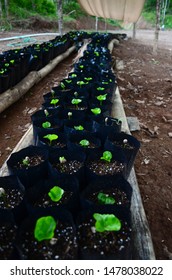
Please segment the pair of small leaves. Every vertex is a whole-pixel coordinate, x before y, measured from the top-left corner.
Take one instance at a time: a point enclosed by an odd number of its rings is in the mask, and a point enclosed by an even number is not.
[[[96,97],[97,99],[97,100],[101,101],[105,101],[107,96],[107,94],[103,94],[105,95],[100,95]]]
[[[98,201],[100,204],[104,204],[109,205],[110,204],[111,205],[115,204],[115,199],[111,196],[110,196],[107,194],[100,192],[97,197]]]
[[[51,128],[51,123],[47,121],[43,123],[42,122],[42,127],[46,129],[49,128]]]
[[[84,129],[85,128],[81,125],[77,125],[79,126],[74,126],[75,131],[76,130],[83,131]]]
[[[51,145],[52,141],[54,141],[58,139],[58,135],[54,134],[48,134],[43,137],[43,138],[48,139],[50,142]]]
[[[56,228],[57,224],[57,223],[53,217],[51,216],[44,216],[46,217],[42,217],[37,220],[36,223],[34,231],[34,236],[36,240],[40,242],[40,241],[52,239],[54,236],[54,232]]]
[[[82,100],[78,98],[77,100],[77,98],[73,98],[71,101],[71,102],[73,105],[77,105],[82,102]]]
[[[52,187],[48,193],[49,198],[50,197],[52,201],[56,202],[60,201],[60,200],[62,197],[64,193],[64,190],[58,186],[54,186],[53,189]]]
[[[34,231],[34,236],[36,240],[41,241],[51,239],[54,237],[54,232],[56,228],[57,223],[53,217],[51,216],[45,216],[47,217],[42,217],[37,220]],[[49,198],[50,197],[52,201],[57,202],[61,199],[64,193],[64,190],[61,188],[57,186],[52,187],[48,193]]]
[[[84,139],[80,141],[79,144],[83,147],[88,147],[90,143],[87,139]]]
[[[119,219],[113,214],[105,214],[95,213],[94,212],[93,217],[96,221],[95,226],[95,228],[97,232],[114,231],[119,231],[121,228],[121,223]]]
[[[55,106],[59,103],[59,99],[55,98],[56,99],[52,99],[50,103],[50,104]]]
[[[94,115],[98,115],[101,114],[101,109],[99,108],[95,108],[91,109],[91,111]]]
[[[22,160],[22,164],[26,166],[29,166],[30,164],[30,160],[28,156],[27,156]]]
[[[101,158],[99,158],[107,162],[111,162],[112,158],[112,153],[110,151],[106,151],[104,152],[103,153],[103,154]]]

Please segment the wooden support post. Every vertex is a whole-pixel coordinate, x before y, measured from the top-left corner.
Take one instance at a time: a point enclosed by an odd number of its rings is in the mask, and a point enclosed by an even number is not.
[[[137,38],[136,37],[136,23],[133,23],[133,39]]]

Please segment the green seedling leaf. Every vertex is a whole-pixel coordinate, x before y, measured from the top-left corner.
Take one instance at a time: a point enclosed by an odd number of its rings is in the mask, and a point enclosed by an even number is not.
[[[77,81],[77,86],[78,84],[81,88],[82,85],[88,84],[88,82],[81,81]]]
[[[101,55],[99,53],[99,52],[94,51],[94,54],[97,56]]]
[[[103,94],[105,95],[101,95],[97,96],[97,100],[102,101],[106,100],[107,94]]]
[[[51,123],[47,121],[43,123],[42,122],[42,127],[46,129],[51,127]]]
[[[67,161],[64,156],[60,157],[59,156],[59,160],[61,164],[65,163]]]
[[[65,89],[65,85],[62,81],[60,84],[60,85],[62,89]]]
[[[70,76],[73,78],[77,77],[77,74],[74,74],[74,73]]]
[[[119,231],[121,228],[121,223],[119,219],[113,214],[103,214],[95,213],[94,212],[93,217],[96,221],[95,226],[96,231],[100,232],[111,231]]]
[[[98,91],[102,91],[106,89],[103,87],[98,87],[97,89]]]
[[[13,64],[14,64],[15,60],[10,60],[10,63]]]
[[[101,109],[99,108],[94,108],[90,110],[92,111],[91,112],[95,115],[101,114]]]
[[[102,101],[105,101],[107,96],[107,94],[103,94],[105,95],[101,95],[97,96],[97,100],[100,101],[100,105],[102,105]]]
[[[42,217],[37,220],[36,223],[34,231],[34,236],[36,240],[40,242],[40,241],[52,239],[54,237],[54,233],[57,223],[53,217],[51,216],[44,216],[46,217]]]
[[[52,105],[56,106],[58,104],[59,100],[60,99],[52,99],[50,103]]]
[[[64,190],[58,186],[53,186],[55,187],[51,188],[49,192],[48,193],[48,194],[52,201],[57,202],[61,199],[64,193]]]
[[[29,157],[27,156],[22,160],[22,164],[26,166],[29,166],[30,162]]]
[[[105,194],[101,192],[100,192],[97,197],[99,203],[102,204],[111,204],[111,205],[115,204],[115,199],[107,194]]]
[[[84,130],[84,127],[81,125],[77,126],[74,126],[74,129],[77,130],[81,131]]]
[[[69,85],[72,81],[73,80],[66,80],[66,81]]]
[[[77,105],[83,101],[80,99],[73,98],[71,102],[73,105]]]
[[[111,162],[112,157],[112,153],[109,151],[105,151],[104,153],[103,151],[103,156],[99,159],[105,160],[107,162]]]
[[[84,147],[88,147],[90,143],[88,140],[84,139],[80,141],[79,144]]]
[[[94,78],[90,77],[84,77],[84,80],[89,81],[90,81]]]
[[[50,146],[52,143],[52,141],[54,141],[58,139],[58,135],[54,134],[48,134],[46,135],[42,138],[48,139],[50,142]]]

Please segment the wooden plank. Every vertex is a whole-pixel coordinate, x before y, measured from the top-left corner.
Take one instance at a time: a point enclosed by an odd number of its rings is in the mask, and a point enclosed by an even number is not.
[[[134,168],[133,167],[128,180],[131,185],[133,189],[133,192],[131,204],[131,217],[132,221],[133,243],[133,259],[151,260],[155,260],[155,255],[152,240],[151,234],[150,232],[148,223],[144,209],[136,176]],[[127,120],[123,106],[121,98],[118,87],[117,88],[112,99],[113,104],[111,113],[112,117],[119,119],[122,121],[122,130],[126,133],[131,134],[128,126]]]
[[[35,144],[33,142],[33,128],[31,124],[30,126],[26,132],[20,140],[16,146],[13,150],[11,154],[8,157],[4,164],[2,166],[0,170],[0,176],[5,176],[9,175],[9,173],[8,168],[6,163],[8,159],[11,155],[13,153],[18,151],[30,145],[31,145]]]

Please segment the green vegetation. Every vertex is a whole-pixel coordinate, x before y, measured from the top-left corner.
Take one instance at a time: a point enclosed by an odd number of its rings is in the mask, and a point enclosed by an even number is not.
[[[100,159],[104,160],[106,162],[111,162],[112,158],[112,153],[109,151],[104,151],[102,157]]]
[[[52,239],[54,236],[54,232],[56,228],[57,223],[53,217],[51,216],[44,216],[46,217],[42,217],[37,220],[36,223],[34,231],[34,236],[36,240],[40,242],[40,241]]]
[[[54,3],[53,0],[36,0],[32,1],[24,0],[11,0],[10,3],[9,8],[9,12],[12,16],[17,18],[18,19],[28,18],[28,17],[36,15],[44,16],[49,17],[55,17],[56,15],[56,8]]]
[[[52,187],[48,193],[49,198],[50,197],[52,201],[57,202],[61,199],[64,193],[64,190],[58,186],[54,186],[53,189]]]
[[[96,221],[95,226],[95,228],[97,232],[114,231],[119,231],[121,228],[121,223],[119,219],[113,214],[103,214],[95,213],[94,212],[93,217]]]
[[[160,20],[161,26],[164,25],[166,29],[168,29],[172,28],[172,1],[168,0],[162,0],[161,11],[161,16]],[[155,26],[156,18],[156,0],[148,0],[145,2],[144,9],[142,15],[145,20],[150,23],[154,26]]]
[[[111,205],[115,204],[115,199],[107,194],[100,192],[97,197],[99,203],[102,204],[110,204]]]

